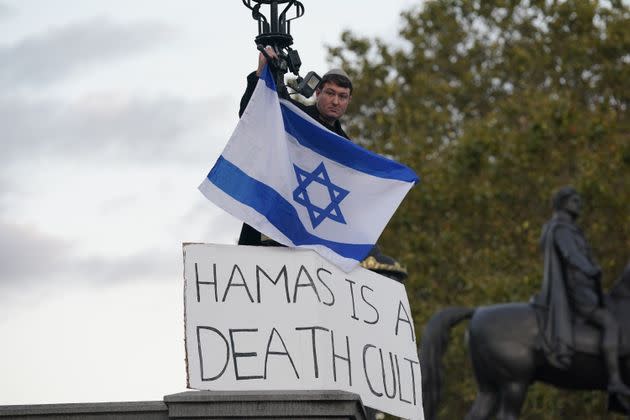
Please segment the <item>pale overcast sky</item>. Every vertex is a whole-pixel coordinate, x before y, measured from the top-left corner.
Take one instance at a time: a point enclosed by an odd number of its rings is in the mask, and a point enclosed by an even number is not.
[[[236,123],[238,106],[247,74],[254,69],[258,55],[253,42],[258,26],[240,0],[131,0],[0,0],[0,308],[0,405],[70,402],[161,400],[164,395],[185,391],[182,242],[235,244],[241,224],[206,200],[196,189],[220,153]],[[348,28],[362,35],[395,40],[402,10],[420,4],[420,0],[303,0],[306,15],[293,23],[292,33],[303,63],[302,75],[311,70],[326,72],[325,44],[337,45],[341,31]]]

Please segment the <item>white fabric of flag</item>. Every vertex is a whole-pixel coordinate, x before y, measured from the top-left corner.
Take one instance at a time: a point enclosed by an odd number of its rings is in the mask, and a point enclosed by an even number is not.
[[[271,72],[265,67],[247,107],[221,155],[199,187],[200,191],[213,203],[282,245],[312,249],[347,272],[351,271],[370,251],[407,192],[418,180],[417,175],[408,167],[362,148],[326,128],[289,101],[279,99]]]

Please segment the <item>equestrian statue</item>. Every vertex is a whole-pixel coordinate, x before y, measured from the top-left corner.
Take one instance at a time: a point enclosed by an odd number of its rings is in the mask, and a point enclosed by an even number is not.
[[[448,344],[450,328],[469,318],[468,346],[478,389],[478,393],[466,420],[484,420],[495,416],[499,420],[512,420],[518,418],[529,387],[535,380],[566,389],[601,390],[609,392],[612,409],[630,415],[630,389],[624,381],[630,380],[630,262],[607,295],[602,292],[600,267],[595,261],[584,235],[576,223],[581,211],[582,201],[578,192],[572,187],[562,187],[553,196],[553,216],[543,227],[540,243],[544,258],[544,268],[542,290],[528,302],[499,304],[475,308],[449,307],[434,314],[425,327],[419,348],[422,373],[423,402],[426,420],[435,420],[442,386],[443,377],[441,360]]]

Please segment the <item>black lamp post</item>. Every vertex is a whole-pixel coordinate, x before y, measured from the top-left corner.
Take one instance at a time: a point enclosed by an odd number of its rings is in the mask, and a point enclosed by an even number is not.
[[[320,78],[315,72],[309,72],[305,78],[299,76],[301,61],[298,52],[290,47],[293,43],[293,39],[290,33],[291,21],[304,15],[304,5],[299,0],[242,0],[243,4],[252,11],[252,17],[258,21],[258,35],[255,39],[258,48],[267,58],[275,78],[280,96],[289,97],[284,81],[284,75],[290,70],[297,78],[296,91],[306,97],[310,97],[319,84]],[[279,59],[271,60],[264,49],[267,45],[272,46]],[[262,10],[263,6],[268,7],[267,15],[263,14]],[[293,10],[291,16],[286,15]]]

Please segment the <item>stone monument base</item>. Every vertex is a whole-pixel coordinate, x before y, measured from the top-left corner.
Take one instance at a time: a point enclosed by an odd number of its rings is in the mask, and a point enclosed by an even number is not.
[[[124,420],[128,419],[149,420],[184,419],[268,419],[272,418],[322,420],[337,419],[366,420],[365,410],[359,396],[343,391],[241,391],[237,392],[217,391],[189,391],[165,396],[163,401],[53,404],[0,406],[0,420],[9,419],[22,419],[71,420],[75,419],[96,420]]]

